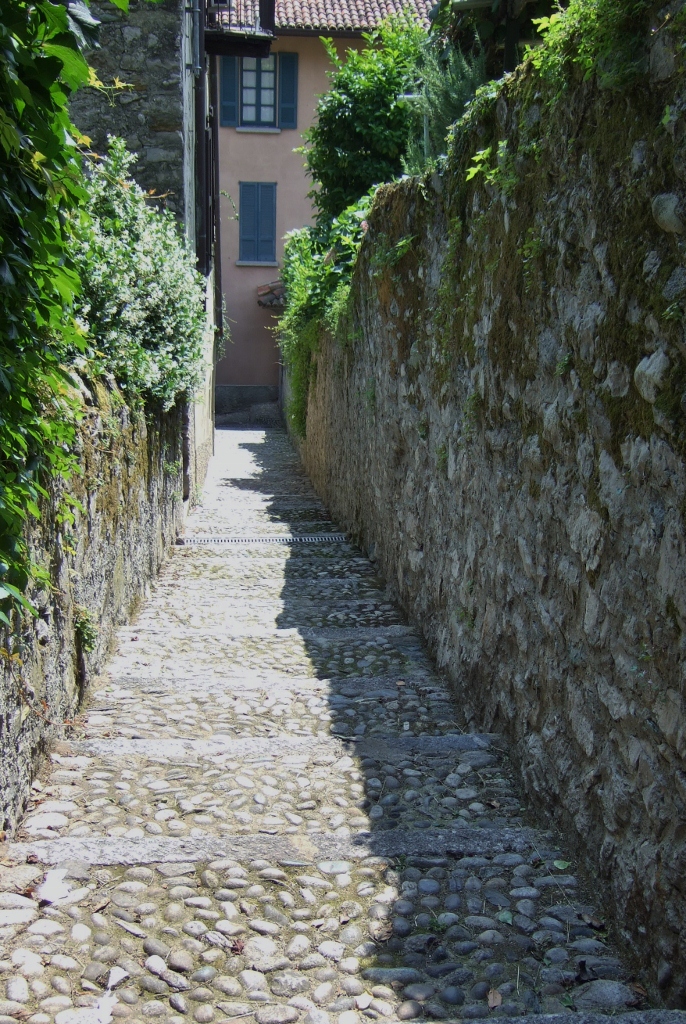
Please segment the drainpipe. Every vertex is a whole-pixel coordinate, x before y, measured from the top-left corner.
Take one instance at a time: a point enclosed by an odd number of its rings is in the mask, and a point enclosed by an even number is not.
[[[217,69],[217,60],[213,56],[210,63],[210,84],[212,109],[211,130],[212,156],[212,219],[214,282],[215,322],[221,337],[223,333],[221,238],[220,194],[219,139],[219,77]]]
[[[195,79],[195,137],[196,151],[195,155],[196,175],[195,189],[196,195],[196,252],[198,268],[203,275],[207,276],[209,269],[208,225],[207,208],[207,174],[206,141],[207,105],[204,42],[204,9],[203,0],[193,0],[193,72]]]

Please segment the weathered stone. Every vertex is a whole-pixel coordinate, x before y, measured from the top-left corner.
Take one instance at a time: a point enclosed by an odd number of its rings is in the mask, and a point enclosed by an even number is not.
[[[634,371],[634,381],[642,398],[651,403],[655,403],[659,391],[663,385],[666,373],[670,364],[669,358],[662,349],[657,349],[653,354],[641,360]]]
[[[397,1010],[397,1015],[400,1020],[411,1020],[421,1016],[422,1014],[422,1004],[414,1000],[406,1000],[400,1004]]]
[[[148,421],[124,407],[111,408],[109,394],[103,389],[102,405],[91,395],[93,416],[83,419],[77,441],[94,455],[83,477],[85,506],[92,506],[89,522],[72,556],[64,550],[60,525],[32,540],[34,557],[41,563],[53,565],[60,581],[58,587],[40,597],[41,635],[25,638],[21,673],[31,694],[35,685],[28,680],[42,680],[35,694],[36,707],[42,704],[41,713],[22,716],[20,731],[4,731],[0,746],[4,782],[0,786],[0,816],[13,830],[19,809],[26,801],[34,771],[33,756],[57,736],[63,716],[74,718],[80,691],[100,665],[108,649],[114,627],[142,593],[164,558],[164,549],[171,544],[180,525],[180,509],[170,497],[181,469],[175,465],[174,444],[181,444],[181,409],[155,415]],[[72,801],[49,801],[27,818],[26,828],[33,837],[62,833],[70,822],[68,808],[75,807]],[[86,674],[77,687],[65,665],[76,664],[79,658],[73,612],[77,604],[85,607],[97,623],[95,649],[84,658],[82,671]],[[8,663],[0,664],[0,704],[5,708],[16,707],[16,684],[10,679]],[[6,916],[23,912],[0,909],[0,926],[11,923]],[[107,416],[116,424],[116,439],[102,423]],[[86,592],[82,596],[74,581],[88,577]],[[108,500],[96,506],[96,495],[109,494]]]
[[[686,619],[683,504],[686,468],[679,443],[683,333],[678,318],[686,279],[672,239],[686,230],[676,91],[665,72],[665,104],[673,112],[638,141],[594,106],[606,134],[589,145],[582,162],[561,155],[567,195],[584,196],[572,230],[568,205],[534,198],[546,254],[537,265],[520,241],[507,266],[530,286],[506,286],[499,275],[501,252],[530,229],[532,206],[524,217],[522,183],[514,185],[506,223],[490,191],[474,183],[459,211],[459,244],[436,194],[426,201],[409,181],[391,189],[373,211],[351,282],[358,340],[342,355],[335,339],[322,332],[313,365],[305,439],[298,442],[305,467],[335,519],[363,542],[393,596],[421,622],[425,639],[460,692],[469,729],[499,724],[515,744],[525,791],[543,811],[564,807],[579,827],[587,868],[611,880],[616,925],[629,920],[639,961],[651,963],[651,984],[660,959],[674,964],[668,998],[680,1006],[686,994],[675,963],[686,947],[686,916],[675,849],[685,790],[673,747],[680,733],[679,710],[665,694],[681,691],[683,655],[678,640]],[[593,164],[611,137],[636,191],[632,205],[607,206],[607,171]],[[413,237],[423,257],[375,277],[381,237],[401,237]],[[548,887],[537,888],[536,871],[501,892],[515,900],[546,901],[557,880],[550,866]],[[535,132],[554,133],[563,155],[573,136],[542,108]],[[674,625],[662,631],[661,670],[645,622],[663,621],[668,604]],[[456,151],[443,175],[443,190],[464,182],[468,168]],[[449,769],[438,803],[478,783]],[[401,800],[403,819],[421,800],[421,783],[410,775],[399,792],[412,788],[413,800]],[[481,792],[461,810],[469,822],[489,808]],[[646,80],[628,101],[637,118],[652,89]],[[652,211],[649,241],[642,236],[632,209]],[[527,942],[535,913],[520,911],[518,939]],[[548,294],[553,280],[565,300],[542,307],[534,294]],[[619,241],[638,256],[635,265],[613,257]],[[520,145],[519,127],[506,132],[514,153]],[[572,271],[568,262],[570,247],[585,253]],[[382,777],[379,760],[367,770],[367,782]],[[650,308],[646,295],[656,296],[665,317]],[[384,793],[369,784],[369,800],[375,805]],[[473,292],[475,278],[486,281],[484,294]],[[493,141],[484,120],[481,147]],[[635,720],[654,723],[637,736]],[[493,930],[510,939],[506,920]],[[507,107],[519,102],[505,85]],[[446,252],[455,253],[448,282]],[[384,817],[369,831],[380,836]]]
[[[294,1007],[281,1005],[271,1005],[262,1007],[255,1012],[255,1018],[258,1024],[292,1024],[300,1015],[298,1010]]]
[[[653,198],[651,204],[653,216],[657,224],[663,231],[680,234],[686,230],[681,209],[680,197],[673,193],[661,193]]]
[[[579,1010],[594,1011],[601,1011],[622,1010],[636,1002],[636,996],[629,987],[618,981],[604,980],[596,980],[583,985],[575,991],[574,996],[575,1007]]]

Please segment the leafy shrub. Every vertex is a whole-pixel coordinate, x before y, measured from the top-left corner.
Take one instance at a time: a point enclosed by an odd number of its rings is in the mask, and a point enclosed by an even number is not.
[[[449,127],[461,117],[478,88],[485,80],[486,75],[484,54],[479,48],[473,56],[467,56],[452,45],[442,46],[435,39],[428,37],[423,40],[420,53],[419,68],[421,86],[414,107],[414,115],[409,133],[403,165],[407,173],[418,174],[434,164],[437,158],[447,152],[446,139]]]
[[[315,125],[305,133],[307,168],[318,187],[310,193],[317,211],[317,226],[290,233],[285,246],[282,278],[286,287],[287,305],[277,331],[290,386],[289,421],[296,434],[305,435],[308,394],[315,353],[322,328],[339,337],[348,331],[350,279],[364,232],[363,225],[378,184],[401,175],[404,160],[411,171],[423,170],[443,149],[449,123],[461,115],[484,74],[481,60],[470,61],[449,49],[439,58],[438,47],[415,21],[405,17],[388,21],[375,32],[365,36],[368,45],[361,51],[349,50],[344,63],[338,57],[330,40],[324,42],[334,66],[331,91],[320,98]],[[373,257],[373,266],[379,271],[400,261],[414,241],[409,237]],[[430,154],[427,161],[423,141],[425,112],[429,121]]]
[[[323,228],[307,227],[290,233],[285,243],[282,278],[286,287],[287,306],[278,326],[279,342],[288,374],[291,393],[287,413],[292,428],[300,437],[305,435],[308,395],[312,366],[312,355],[316,350],[321,330],[325,328],[336,335],[347,312],[352,270],[365,232],[365,220],[376,189],[372,189]]]
[[[414,92],[417,84],[417,69],[425,34],[423,29],[407,16],[388,21],[375,31],[364,35],[367,45],[360,51],[349,49],[344,61],[339,58],[331,40],[323,40],[334,69],[330,74],[332,88],[319,99],[316,123],[304,133],[306,166],[317,187],[310,194],[318,213],[330,218],[337,216],[375,184],[391,180],[402,172],[402,164],[413,114],[411,104],[402,98],[405,93]]]
[[[11,608],[28,604],[22,593],[32,573],[25,537],[26,521],[37,516],[46,476],[67,477],[75,466],[69,448],[74,437],[77,406],[64,364],[68,349],[83,345],[69,308],[79,279],[67,250],[71,228],[70,214],[83,199],[78,134],[69,121],[67,106],[70,93],[89,78],[89,69],[79,52],[72,21],[65,6],[42,0],[3,0],[0,29],[0,279],[3,288],[0,309],[0,621],[9,626]]]
[[[174,394],[193,386],[192,356],[198,351],[196,327],[200,315],[189,308],[200,297],[188,267],[168,276],[163,288],[168,296],[175,281],[182,293],[183,314],[162,321],[164,331],[189,330],[173,343],[155,344],[151,332],[140,342],[145,353],[125,364],[107,345],[115,337],[97,323],[95,276],[89,278],[90,293],[80,300],[82,314],[89,305],[89,325],[102,348],[95,350],[74,313],[74,302],[81,288],[80,273],[88,259],[79,248],[93,245],[105,229],[80,212],[92,202],[92,182],[83,182],[82,155],[88,142],[69,121],[69,97],[83,84],[100,85],[78,49],[91,38],[94,22],[86,8],[40,0],[3,0],[0,18],[0,281],[3,287],[0,308],[0,622],[11,627],[13,610],[33,610],[25,592],[32,578],[48,583],[47,573],[31,563],[26,540],[28,520],[39,518],[50,480],[68,479],[79,468],[72,447],[80,414],[78,392],[68,364],[75,359],[78,369],[92,375],[104,368],[114,368],[123,384],[168,403]],[[151,232],[157,242],[174,250],[170,224]],[[59,520],[70,515],[69,497],[66,493],[57,511]],[[165,303],[149,301],[149,323]],[[100,310],[105,316],[117,314],[103,299]],[[112,295],[112,282],[102,277],[101,286]],[[115,6],[125,10],[127,0],[112,0]],[[118,312],[131,325],[123,302]],[[153,358],[148,353],[156,348],[161,353]],[[132,194],[135,187],[119,182]]]
[[[193,392],[199,383],[205,324],[203,278],[195,269],[195,259],[170,212],[157,209],[127,172],[135,160],[121,139],[111,139],[107,157],[89,168],[86,175],[86,213],[72,254],[83,286],[75,309],[95,346],[90,352],[92,366],[111,370],[119,384],[130,393],[161,401],[166,409],[172,406],[179,395]]]
[[[557,7],[555,0],[528,0],[524,3],[513,4],[510,0],[494,0],[490,3],[478,4],[466,3],[462,0],[439,0],[429,14],[431,21],[431,34],[438,40],[446,39],[465,54],[483,61],[485,70],[489,78],[500,78],[504,72],[512,71],[521,58],[524,47],[520,41],[535,37],[535,23],[538,18],[550,15]]]
[[[537,27],[544,40],[544,45],[530,50],[529,55],[532,62],[542,76],[550,81],[561,91],[564,87],[568,71],[575,67],[580,69],[585,80],[595,75],[602,88],[620,88],[630,83],[647,65],[646,33],[650,11],[655,5],[653,0],[570,0],[568,7],[537,21]]]

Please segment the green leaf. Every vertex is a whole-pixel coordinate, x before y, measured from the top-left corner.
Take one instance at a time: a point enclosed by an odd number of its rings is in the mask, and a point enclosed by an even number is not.
[[[128,0],[111,0],[112,4],[118,9],[126,13],[127,13],[129,8],[129,4]]]
[[[496,916],[497,920],[503,923],[507,924],[512,925],[513,921],[513,916],[511,911],[507,910],[504,910],[499,912]]]
[[[83,57],[74,49],[59,44],[47,43],[42,47],[46,53],[59,59],[62,64],[62,78],[70,90],[74,91],[89,81],[89,66]]]
[[[566,861],[562,860],[555,860],[553,863],[555,868],[562,871],[567,869],[571,866],[571,862]]]

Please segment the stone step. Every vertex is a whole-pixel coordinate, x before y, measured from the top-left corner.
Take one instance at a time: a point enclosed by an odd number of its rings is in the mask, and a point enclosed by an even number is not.
[[[13,847],[14,860],[39,857],[43,866],[61,865],[44,883],[58,904],[22,907],[29,932],[13,963],[34,978],[71,975],[72,982],[52,988],[74,993],[76,981],[94,998],[104,990],[113,967],[119,968],[115,997],[125,1008],[143,1001],[145,1019],[171,1008],[214,1004],[222,1014],[254,1016],[256,1024],[289,1023],[301,1012],[310,1013],[313,1024],[322,1001],[337,1014],[353,1008],[356,994],[375,1000],[389,1022],[421,1016],[460,1020],[488,1016],[488,999],[497,995],[506,1012],[529,1007],[537,1011],[575,1007],[582,1014],[600,1004],[608,1014],[633,1006],[642,996],[610,946],[586,935],[593,908],[575,896],[562,901],[555,891],[541,896],[539,942],[548,949],[547,962],[533,955],[538,945],[491,902],[478,914],[466,906],[464,879],[487,871],[517,881],[517,869],[538,858],[539,841],[548,838],[515,834],[486,844],[471,837],[398,834],[369,843],[345,844],[337,836],[315,835],[304,844],[285,837],[249,835],[218,843],[210,839],[38,843]],[[39,884],[44,871],[27,863],[0,868],[0,885]],[[423,891],[426,912],[402,917]],[[64,1009],[55,1024],[78,1020],[74,1011]],[[215,1020],[215,1013],[195,1014],[195,1020]],[[20,980],[7,993],[23,996]],[[502,891],[502,887],[485,892],[487,900]],[[567,1006],[553,995],[559,991],[568,1001]],[[565,987],[550,978],[569,978]],[[58,905],[64,899],[70,916]]]
[[[152,627],[167,629],[191,628],[195,626],[206,628],[210,633],[238,633],[242,626],[268,632],[278,629],[299,629],[343,628],[382,629],[389,626],[404,625],[403,618],[397,609],[385,607],[385,601],[364,601],[336,602],[327,595],[321,601],[286,605],[273,599],[254,600],[250,602],[215,598],[211,609],[204,612],[192,608],[184,612],[182,606],[161,608],[153,615],[143,613],[138,616],[133,634]]]
[[[276,674],[270,678],[268,692],[264,681],[251,679],[246,675],[244,685],[240,686],[240,680],[232,680],[231,690],[240,694],[240,699],[246,699],[251,691],[263,701],[265,694],[287,693],[308,695],[317,694],[336,699],[341,697],[356,701],[407,696],[429,698],[445,702],[453,700],[443,681],[431,672],[422,670],[405,676],[400,680],[397,673],[392,675],[331,677],[319,679],[294,675]],[[105,687],[93,691],[89,699],[107,699],[110,694],[125,697],[136,691],[142,694],[164,694],[172,690],[178,692],[178,683],[194,688],[194,694],[226,693],[223,674],[219,679],[199,679],[196,675],[177,674],[172,681],[167,677],[143,677],[127,676],[120,691],[118,678],[108,670],[102,678]],[[461,721],[457,718],[453,724],[459,729]]]
[[[59,743],[53,752],[52,786],[38,797],[24,824],[24,835],[36,837],[107,835],[138,839],[147,833],[176,835],[230,834],[264,829],[276,833],[308,833],[329,828],[342,837],[407,828],[464,827],[495,830],[513,827],[519,823],[520,801],[504,777],[505,764],[497,735],[391,736],[361,738],[354,744],[340,737],[296,736],[277,731],[249,736],[168,739],[168,728],[144,738],[94,738],[95,725],[89,726],[87,739]]]
[[[415,628],[404,624],[393,624],[388,626],[374,627],[355,626],[351,627],[330,626],[317,628],[281,627],[277,626],[269,630],[257,628],[250,629],[244,628],[228,633],[188,626],[173,625],[173,637],[180,639],[194,638],[202,642],[209,640],[214,641],[249,639],[263,639],[267,641],[297,639],[323,646],[327,640],[333,643],[343,643],[353,641],[382,641],[394,639],[399,647],[406,641],[411,641],[414,645],[423,646],[423,640]],[[159,617],[155,617],[155,624],[146,627],[145,634],[153,643],[158,638],[169,636],[170,630],[160,621]],[[118,633],[119,641],[125,643],[135,637],[138,641],[140,632],[139,626],[121,627]]]
[[[178,635],[174,632],[153,635],[138,631],[137,640],[119,643],[110,669],[115,676],[134,671],[140,676],[167,674],[173,679],[176,669],[184,660],[193,664],[198,674],[221,661],[226,667],[226,679],[238,675],[249,666],[251,670],[323,678],[398,673],[399,678],[415,669],[431,671],[431,663],[421,642],[410,635],[392,636],[382,642],[371,638],[352,638],[309,640],[294,630],[290,635],[254,636],[246,635],[235,637],[214,634],[209,644],[206,636],[194,634]]]
[[[153,836],[137,839],[122,839],[115,837],[65,837],[12,844],[12,856],[17,861],[35,857],[43,864],[58,864],[71,860],[94,865],[171,863],[188,861],[201,863],[219,856],[232,856],[241,861],[263,856],[268,849],[270,859],[276,862],[295,858],[310,865],[321,859],[360,859],[370,856],[389,858],[420,856],[434,859],[447,866],[464,857],[495,857],[513,852],[526,859],[542,842],[549,843],[552,835],[525,828],[503,829],[496,835],[489,831],[456,828],[450,829],[404,830],[400,829],[352,838],[323,832],[301,835],[276,835],[259,832],[226,837],[208,836],[179,838],[167,836]]]
[[[348,554],[349,543],[345,534],[339,531],[333,523],[311,523],[296,527],[285,524],[278,526],[257,523],[249,532],[237,526],[233,530],[225,529],[215,531],[207,530],[186,533],[177,537],[176,550],[203,548],[221,552],[248,551],[256,547],[269,551],[280,550],[306,550],[312,554],[321,549],[332,549],[340,553]]]
[[[392,735],[352,738],[331,736],[317,743],[312,735],[297,735],[274,731],[268,736],[282,752],[306,747],[309,759],[316,763],[318,758],[328,763],[345,756],[351,742],[358,757],[371,757],[391,763],[409,754],[442,754],[459,751],[490,751],[494,737],[488,734],[453,734],[417,736]],[[192,752],[207,758],[217,753],[226,754],[234,763],[246,755],[262,753],[264,748],[263,737],[214,737],[210,739],[160,738],[128,738],[120,736],[112,739],[107,738],[61,741],[57,749],[66,756],[109,757],[129,757],[174,758]],[[490,762],[482,759],[483,767]]]

